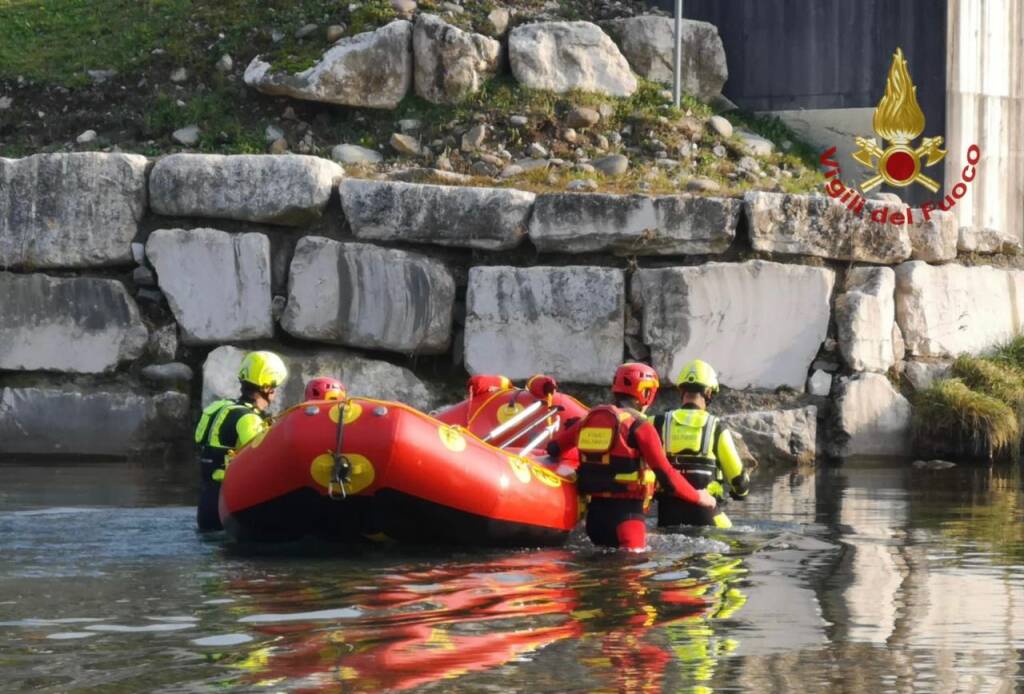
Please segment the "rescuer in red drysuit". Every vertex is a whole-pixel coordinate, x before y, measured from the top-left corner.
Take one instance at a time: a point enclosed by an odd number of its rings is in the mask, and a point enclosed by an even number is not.
[[[612,387],[615,404],[601,405],[591,410],[581,421],[559,433],[548,446],[548,453],[563,460],[579,455],[578,492],[590,497],[586,520],[586,532],[595,545],[639,551],[646,547],[645,513],[652,497],[656,479],[664,491],[692,504],[711,509],[716,505],[714,498],[704,490],[696,490],[668,462],[656,430],[643,413],[653,401],[659,386],[657,374],[650,366],[638,363],[625,363],[616,370]]]

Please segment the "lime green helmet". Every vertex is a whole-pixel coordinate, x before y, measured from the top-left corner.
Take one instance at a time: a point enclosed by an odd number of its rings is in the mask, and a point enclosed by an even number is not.
[[[702,391],[709,390],[713,393],[719,393],[719,382],[715,370],[705,361],[697,359],[686,364],[674,381],[675,385],[680,388],[687,388],[691,386],[696,386]]]
[[[274,389],[281,385],[288,377],[287,369],[282,359],[275,353],[268,351],[255,351],[247,354],[242,361],[238,375],[240,381],[253,385],[264,390]]]

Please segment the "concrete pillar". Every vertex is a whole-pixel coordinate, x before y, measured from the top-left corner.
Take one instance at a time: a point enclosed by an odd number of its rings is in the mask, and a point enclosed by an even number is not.
[[[982,156],[976,179],[954,209],[960,226],[995,229],[1018,239],[1024,238],[1024,4],[1017,0],[947,0],[947,105],[945,193],[949,193],[960,177],[969,145],[976,144],[981,148]]]

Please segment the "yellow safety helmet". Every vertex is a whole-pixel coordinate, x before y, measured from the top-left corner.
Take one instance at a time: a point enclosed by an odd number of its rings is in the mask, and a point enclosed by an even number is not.
[[[690,386],[698,386],[702,390],[710,389],[712,393],[719,393],[719,382],[715,370],[705,361],[697,359],[686,364],[674,381],[675,385],[680,388],[686,388]]]
[[[275,353],[268,351],[256,351],[246,355],[242,361],[238,375],[240,381],[251,384],[261,389],[268,390],[276,388],[286,380],[288,375],[286,366],[281,358]]]

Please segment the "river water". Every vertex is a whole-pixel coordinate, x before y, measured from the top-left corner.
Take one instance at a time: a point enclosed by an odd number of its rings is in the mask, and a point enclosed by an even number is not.
[[[190,468],[115,464],[29,465],[7,463],[0,470],[0,687],[12,691],[275,691],[592,692],[598,691],[1005,692],[1024,690],[1024,502],[1018,470],[954,469],[928,472],[866,464],[759,478],[749,501],[729,507],[736,528],[653,535],[645,555],[598,552],[580,535],[560,549],[506,551],[376,548],[343,554],[314,547],[290,547],[287,552],[242,553],[219,538],[203,538],[194,533]]]

